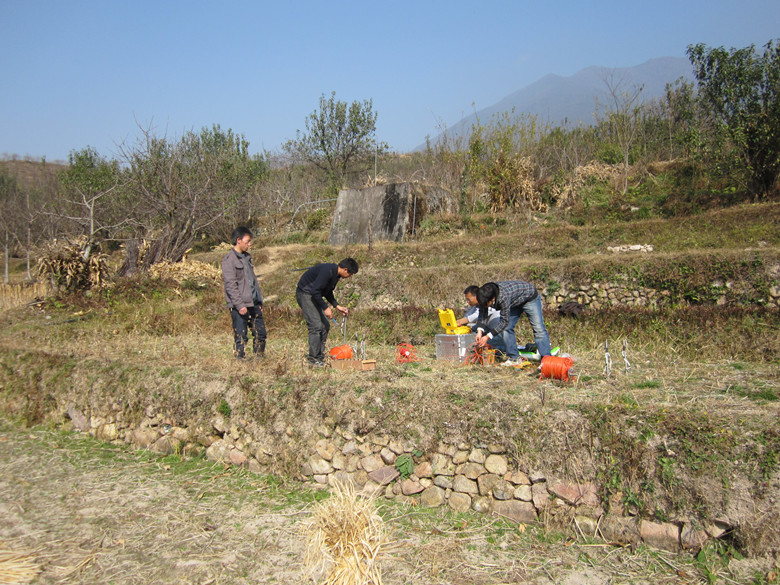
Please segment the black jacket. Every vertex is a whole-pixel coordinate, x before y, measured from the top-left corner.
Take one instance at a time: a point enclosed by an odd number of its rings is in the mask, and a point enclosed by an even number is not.
[[[334,263],[320,263],[308,269],[301,277],[297,286],[297,290],[305,294],[311,295],[313,302],[323,310],[329,306],[325,299],[334,307],[338,305],[333,293],[336,286],[341,277],[338,273],[338,265]]]

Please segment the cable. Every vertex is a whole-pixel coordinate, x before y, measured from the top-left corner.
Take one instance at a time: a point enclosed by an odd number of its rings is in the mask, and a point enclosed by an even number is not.
[[[401,343],[396,348],[395,352],[396,362],[399,363],[407,363],[420,361],[417,355],[415,347],[409,343]]]
[[[543,357],[540,366],[540,381],[544,378],[552,378],[564,381],[568,381],[574,376],[571,370],[573,369],[574,363],[573,359],[569,357],[558,357],[549,355]]]
[[[479,346],[475,344],[471,344],[468,348],[465,356],[464,363],[475,365],[494,365],[496,362],[497,354],[506,355],[498,350],[489,346]]]

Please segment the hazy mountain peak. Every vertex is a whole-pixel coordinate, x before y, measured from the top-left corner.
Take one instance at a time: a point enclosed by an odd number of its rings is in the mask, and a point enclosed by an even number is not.
[[[451,138],[468,135],[474,123],[479,120],[484,124],[503,112],[536,116],[541,123],[559,124],[566,121],[570,124],[581,123],[587,125],[594,123],[597,100],[603,103],[609,96],[610,86],[620,91],[632,91],[642,86],[642,100],[647,101],[664,96],[666,84],[673,83],[681,77],[693,80],[692,66],[686,58],[670,57],[658,57],[632,67],[613,68],[601,66],[589,66],[566,78],[552,73],[510,94],[495,104],[465,117],[447,129],[446,134]],[[434,143],[441,139],[439,135],[431,139]],[[425,148],[424,144],[417,149]]]

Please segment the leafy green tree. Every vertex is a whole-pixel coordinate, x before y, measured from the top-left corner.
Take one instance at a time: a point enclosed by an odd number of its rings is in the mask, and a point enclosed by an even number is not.
[[[713,119],[716,141],[715,150],[732,173],[745,168],[745,187],[755,196],[767,196],[772,190],[780,173],[780,44],[771,41],[765,46],[763,54],[758,54],[753,45],[740,49],[711,48],[701,44],[689,46],[687,52],[693,66],[698,85],[701,102]]]
[[[313,164],[326,173],[330,189],[336,190],[342,186],[349,171],[360,170],[359,165],[371,159],[376,154],[383,154],[388,149],[386,144],[377,142],[375,138],[377,114],[373,109],[373,100],[355,101],[350,104],[336,99],[336,95],[333,91],[328,99],[323,93],[319,101],[319,109],[312,112],[305,122],[306,132],[297,131],[296,138],[284,144],[283,149],[291,155]]]

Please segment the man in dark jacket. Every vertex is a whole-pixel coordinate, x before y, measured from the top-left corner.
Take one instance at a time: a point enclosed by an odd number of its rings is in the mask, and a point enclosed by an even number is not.
[[[324,350],[333,314],[328,302],[343,315],[347,315],[349,311],[346,307],[339,304],[334,297],[334,290],[340,279],[349,277],[357,273],[359,268],[357,262],[351,258],[346,258],[337,264],[329,263],[318,264],[306,270],[298,282],[296,293],[296,299],[303,312],[308,329],[308,336],[309,352],[307,358],[310,365],[320,367],[325,365],[324,356]]]
[[[245,356],[245,348],[248,342],[248,330],[252,331],[254,355],[262,358],[266,344],[266,330],[262,310],[263,300],[249,250],[252,240],[252,232],[247,227],[236,227],[232,233],[233,249],[224,257],[221,263],[226,301],[231,316],[234,334],[234,351],[237,358],[242,360]]]

